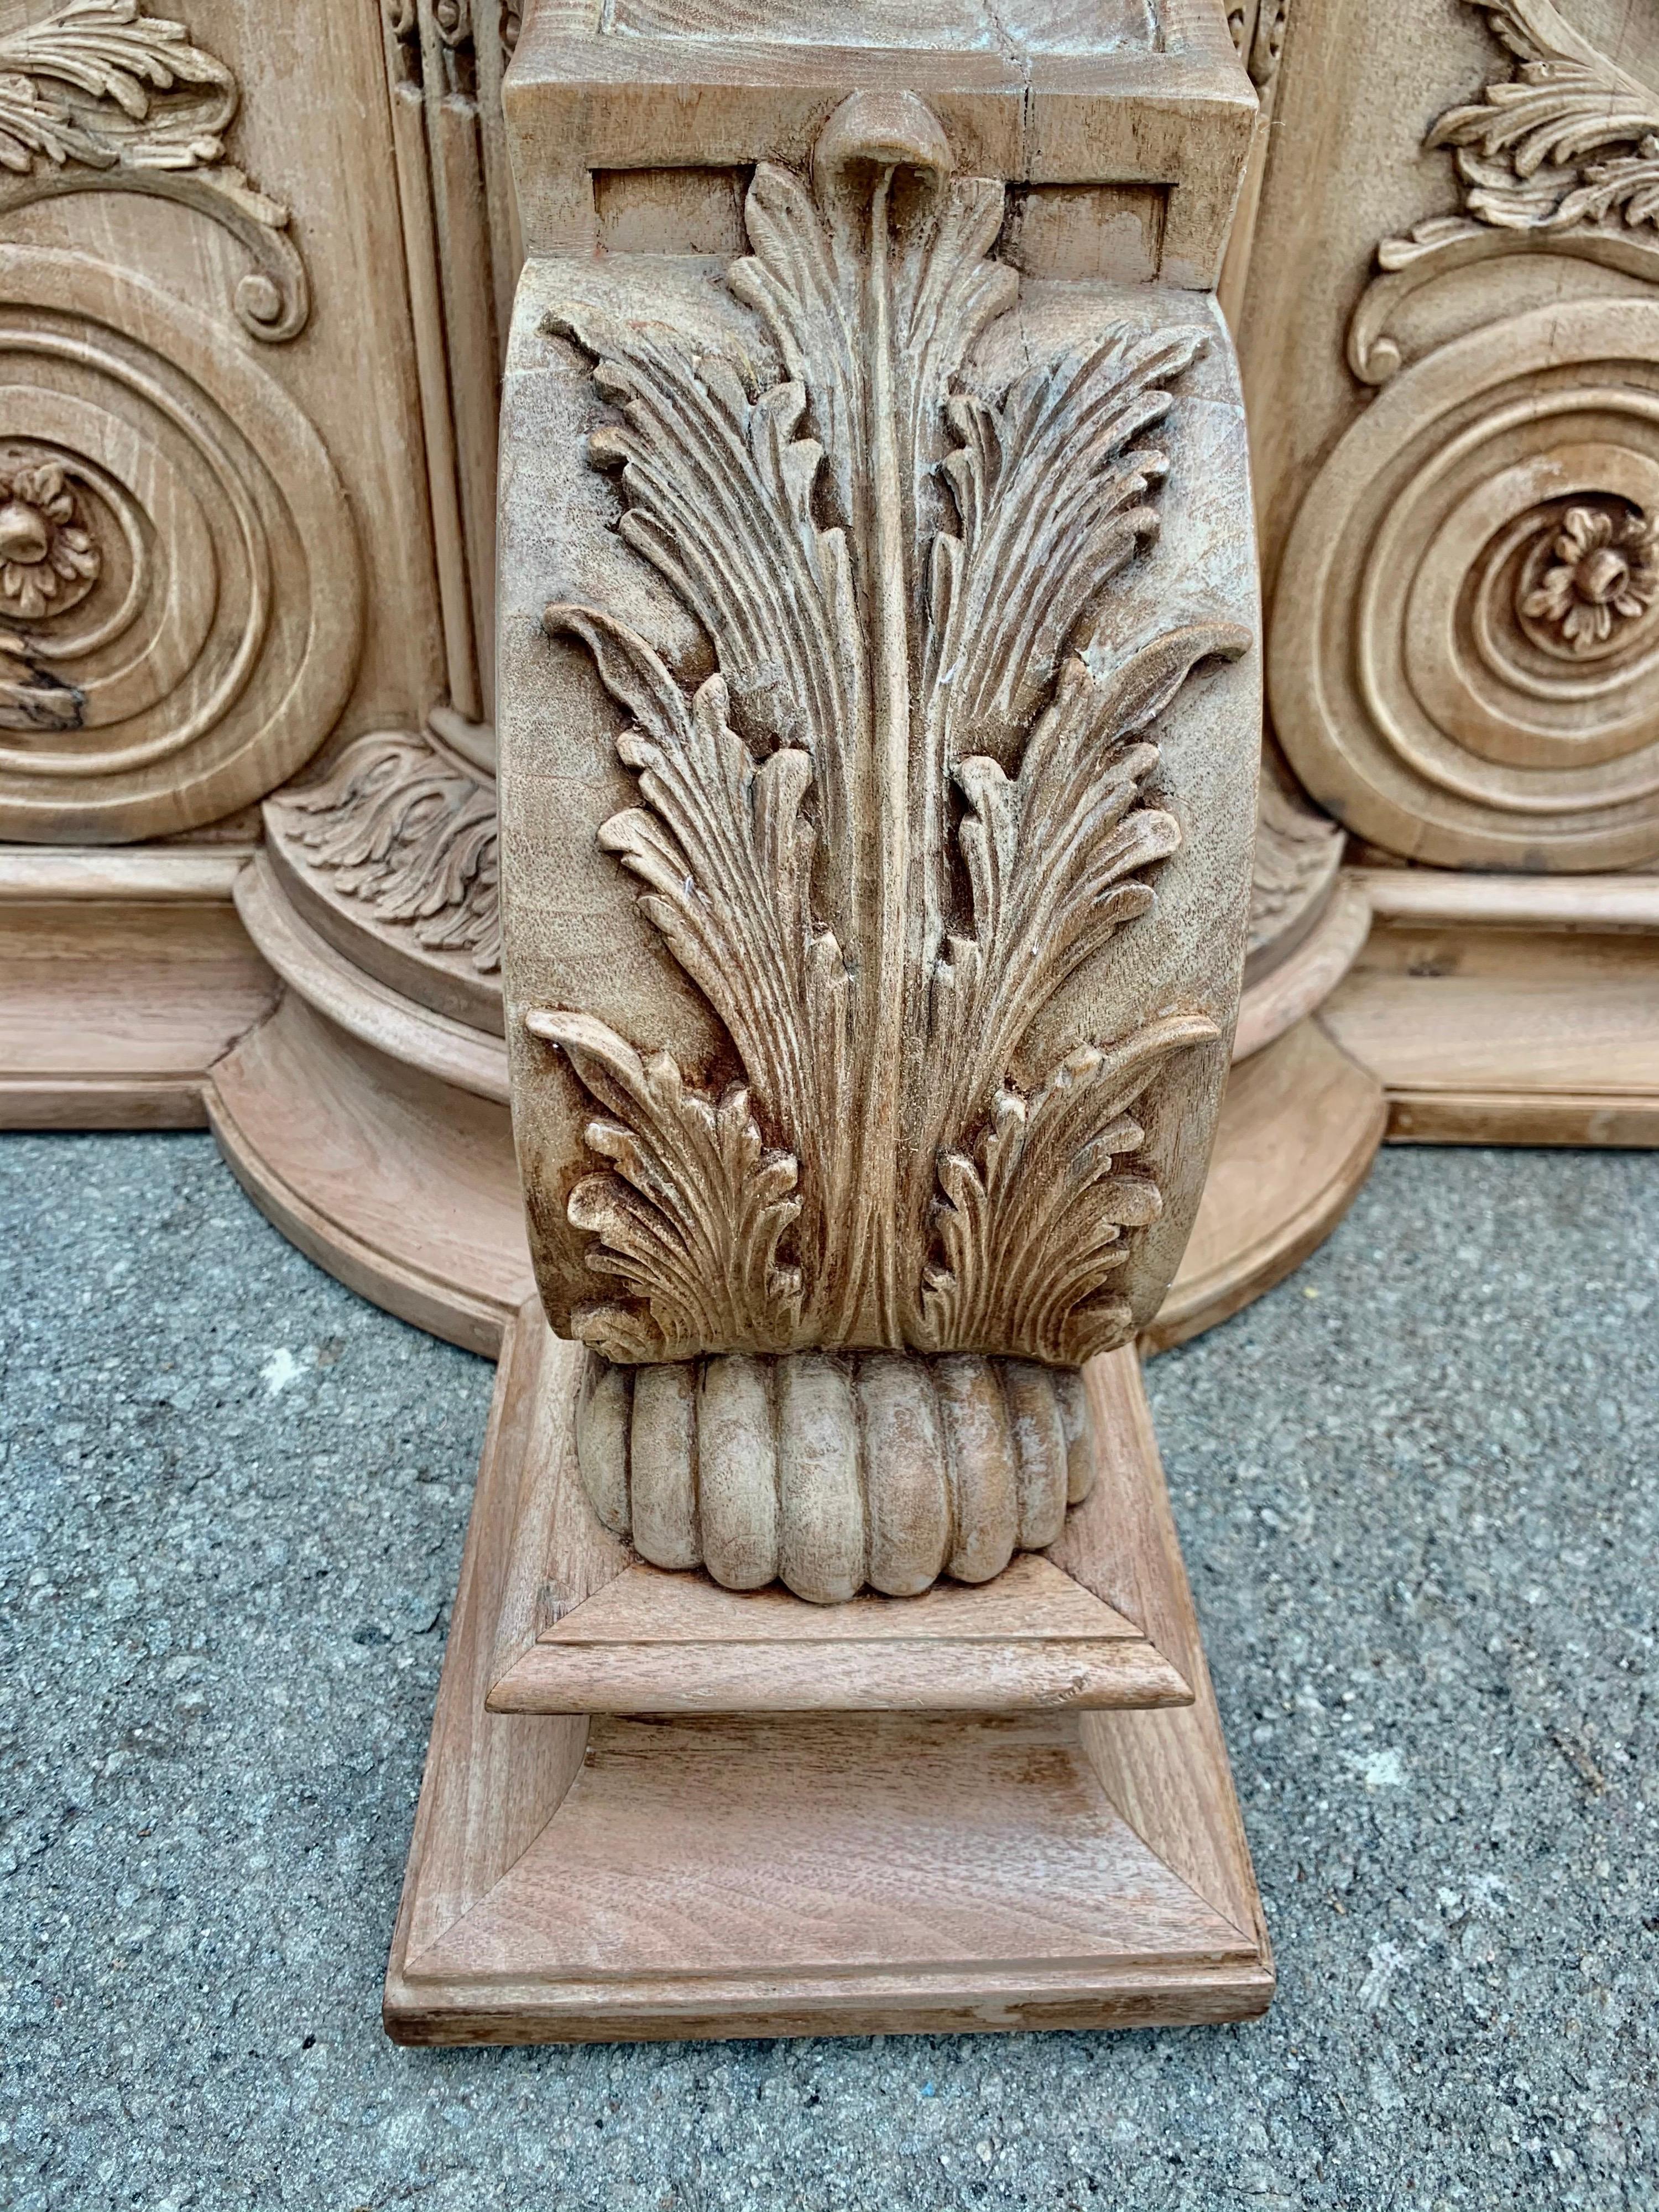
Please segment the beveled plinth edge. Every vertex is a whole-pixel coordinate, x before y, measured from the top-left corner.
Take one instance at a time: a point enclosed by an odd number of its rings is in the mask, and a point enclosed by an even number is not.
[[[214,1064],[204,1091],[208,1120],[228,1164],[254,1202],[302,1252],[352,1289],[414,1325],[491,1358],[497,1355],[505,1328],[532,1284],[507,1108],[400,1060],[332,1023],[291,989],[274,1011]]]
[[[208,1066],[271,1008],[277,980],[248,939],[232,903],[233,887],[252,850],[242,844],[101,848],[0,846],[0,1127],[18,1130],[198,1129],[207,1124],[203,1092]]]
[[[582,1356],[531,1311],[522,1322],[523,1351],[502,1387],[514,1395],[511,1434],[523,1440],[508,1476],[516,1499],[508,1540],[508,1570],[487,1701],[492,1712],[702,1714],[881,1711],[1022,1712],[1190,1704],[1193,1692],[1180,1672],[1110,1598],[1118,1538],[1109,1514],[1090,1496],[1066,1516],[1060,1554],[1021,1554],[995,1578],[973,1585],[943,1579],[917,1596],[863,1595],[836,1605],[810,1603],[776,1583],[747,1592],[722,1588],[702,1571],[659,1571],[603,1527],[581,1482],[572,1432]]]
[[[866,2036],[884,2033],[943,2034],[1085,2031],[1214,2025],[1258,2018],[1270,2008],[1276,1984],[1272,1964],[1246,1953],[1236,1960],[1105,1960],[1067,1972],[982,1972],[914,1977],[747,1973],[681,1987],[667,1976],[653,1988],[621,1990],[604,1980],[570,1984],[553,1998],[536,1982],[474,1984],[464,1999],[441,1983],[389,1974],[382,2008],[383,2027],[391,2040],[410,2047]]]
[[[556,1627],[544,1632],[493,1685],[487,1702],[491,1711],[557,1713],[879,1711],[1012,1712],[1190,1704],[1192,1690],[1139,1631],[1045,1559],[1028,1554],[986,1586],[939,1583],[923,1598],[865,1596],[831,1608],[812,1606],[776,1588],[753,1593],[725,1592],[702,1573],[671,1574],[635,1565]]]
[[[1263,2011],[1273,1993],[1272,1959],[1133,1356],[1097,1362],[1089,1377],[1116,1547],[1113,1595],[1192,1686],[1192,1704],[1151,1711],[954,1715],[882,1712],[582,1718],[493,1714],[483,1706],[509,1598],[522,1470],[544,1441],[549,1394],[535,1385],[546,1331],[532,1307],[509,1332],[486,1442],[386,1990],[384,2024],[400,2043],[447,2044],[1108,2027],[1243,2019]]]
[[[504,1104],[508,1097],[506,1048],[501,1037],[417,1002],[358,967],[315,929],[293,904],[269,853],[261,851],[237,881],[234,894],[238,911],[251,939],[285,983],[337,1026],[367,1045],[451,1085]]]

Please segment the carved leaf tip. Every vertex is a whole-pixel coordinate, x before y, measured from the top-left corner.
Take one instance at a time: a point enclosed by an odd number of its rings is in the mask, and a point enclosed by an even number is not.
[[[528,1034],[561,1050],[601,1114],[585,1131],[587,1146],[617,1171],[581,1178],[570,1192],[565,1207],[571,1226],[595,1238],[586,1261],[592,1272],[621,1279],[641,1304],[634,1309],[596,1303],[577,1308],[572,1321],[579,1338],[615,1360],[676,1359],[744,1344],[771,1352],[791,1348],[799,1334],[803,1286],[800,1268],[780,1259],[778,1247],[799,1217],[799,1164],[793,1156],[766,1146],[744,1085],[732,1084],[717,1100],[686,1085],[678,1061],[665,1049],[644,1057],[609,1026],[586,1014],[532,1007],[522,1018]]]
[[[1127,1234],[1152,1226],[1163,1214],[1162,1195],[1150,1176],[1119,1170],[1146,1142],[1146,1131],[1128,1112],[1174,1054],[1215,1041],[1220,1032],[1206,1016],[1164,1016],[1114,1044],[1076,1047],[1028,1096],[1003,1083],[973,1146],[943,1152],[937,1166],[940,1199],[933,1219],[939,1254],[923,1280],[921,1332],[925,1342],[973,1350],[992,1344],[1052,1364],[1073,1364],[1127,1340],[1135,1324],[1127,1300],[1102,1293],[1101,1279],[1127,1261]]]

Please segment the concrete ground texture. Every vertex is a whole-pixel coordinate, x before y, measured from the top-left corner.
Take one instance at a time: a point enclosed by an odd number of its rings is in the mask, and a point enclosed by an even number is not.
[[[255,1213],[201,1135],[0,1139],[0,2204],[8,2212],[393,2212],[1001,2211],[1229,2212],[1229,2208],[1644,2208],[1659,2204],[1659,1703],[1653,1692],[1659,1522],[1659,1158],[1634,1153],[1389,1152],[1332,1242],[1267,1299],[1149,1370],[1158,1429],[1281,1975],[1263,2021],[1188,2032],[417,2052],[384,2041],[378,2005],[493,1370],[374,1310],[308,1264]]]

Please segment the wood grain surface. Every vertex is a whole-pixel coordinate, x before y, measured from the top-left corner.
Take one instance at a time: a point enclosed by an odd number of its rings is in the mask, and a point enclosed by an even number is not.
[[[556,1443],[550,1413],[573,1383],[568,1354],[528,1306],[504,1349],[386,1988],[386,2024],[398,2040],[450,2043],[1116,2026],[1247,2017],[1270,2001],[1273,1973],[1133,1355],[1097,1363],[1090,1382],[1111,1456],[1099,1485],[1113,1500],[1112,1534],[1079,1540],[1063,1568],[1126,1622],[1136,1607],[1187,1660],[1196,1703],[1169,1712],[951,1716],[866,1712],[582,1720],[486,1711],[490,1673],[535,1614],[526,1577],[514,1589],[513,1522],[538,1487],[528,1467]],[[601,1591],[617,1588],[603,1553],[587,1559]]]

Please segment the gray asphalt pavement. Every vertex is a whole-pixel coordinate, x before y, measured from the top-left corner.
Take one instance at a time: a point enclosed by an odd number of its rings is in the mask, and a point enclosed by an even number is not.
[[[1151,1370],[1152,1397],[1282,1978],[1265,2021],[1186,2033],[439,2053],[395,2051],[380,2033],[379,1995],[493,1370],[377,1312],[311,1267],[252,1211],[203,1136],[0,1138],[0,2203],[10,2212],[1232,2212],[1232,2207],[1595,2209],[1659,2205],[1659,1704],[1653,1691],[1659,1537],[1659,1158],[1636,1154],[1389,1152],[1333,1242],[1275,1294]]]

